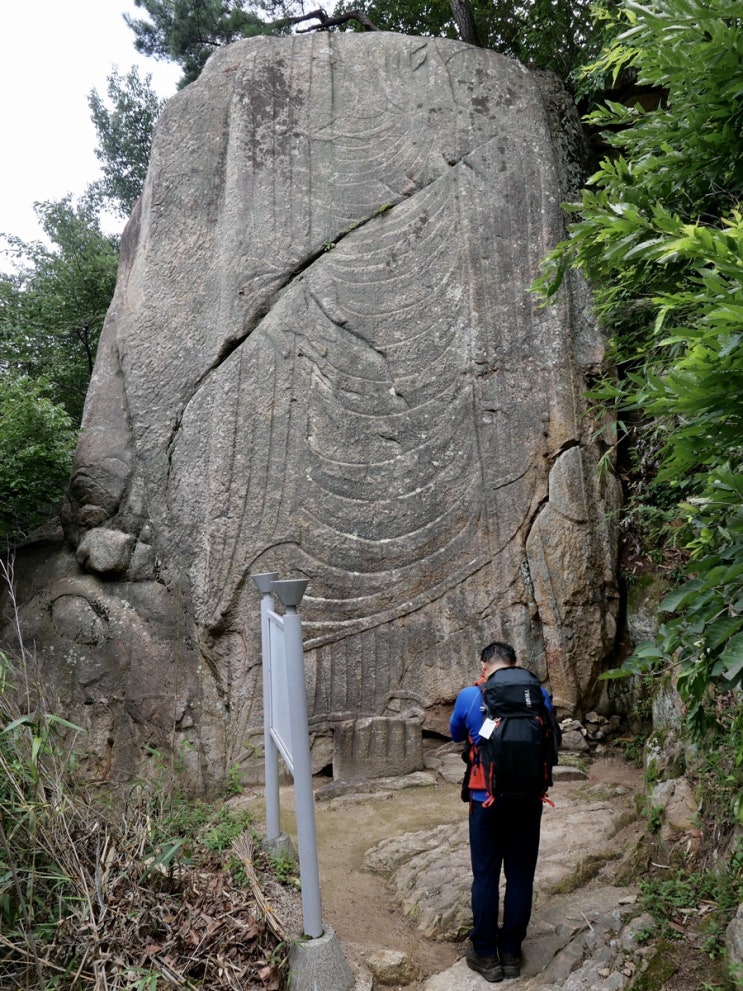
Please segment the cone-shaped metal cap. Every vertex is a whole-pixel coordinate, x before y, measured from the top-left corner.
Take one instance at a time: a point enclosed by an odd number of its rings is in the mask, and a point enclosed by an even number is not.
[[[272,590],[272,583],[278,578],[278,573],[272,572],[270,573],[263,573],[250,576],[262,594],[269,594]]]
[[[308,583],[307,579],[272,581],[272,590],[276,592],[284,606],[288,608],[298,606],[301,601]]]

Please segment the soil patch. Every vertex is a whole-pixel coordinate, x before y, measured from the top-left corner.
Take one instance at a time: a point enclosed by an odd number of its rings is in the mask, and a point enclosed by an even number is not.
[[[464,945],[427,940],[417,929],[415,920],[404,914],[396,902],[384,877],[364,869],[364,854],[381,840],[450,823],[461,823],[467,812],[456,787],[442,782],[434,786],[405,788],[398,791],[350,796],[316,803],[315,811],[322,896],[323,919],[332,927],[342,944],[349,944],[367,953],[380,949],[401,951],[416,962],[423,975],[437,973],[450,967],[464,952]],[[282,791],[282,829],[296,838],[292,797]]]

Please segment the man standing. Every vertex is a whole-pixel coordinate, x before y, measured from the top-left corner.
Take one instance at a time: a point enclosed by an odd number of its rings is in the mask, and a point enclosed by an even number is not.
[[[470,796],[469,833],[473,879],[471,896],[474,924],[470,936],[473,944],[466,954],[466,964],[490,982],[519,977],[521,962],[521,947],[531,915],[534,877],[538,855],[542,809],[542,794],[499,794],[493,799],[489,796],[477,752],[485,718],[483,696],[480,686],[502,669],[517,667],[515,651],[509,643],[493,642],[481,652],[481,676],[477,684],[465,688],[458,695],[450,722],[450,735],[457,743],[468,739],[473,746],[474,761],[471,765],[468,783]],[[502,867],[506,881],[501,923],[499,927],[499,884]],[[542,688],[545,705],[551,710],[551,700]]]

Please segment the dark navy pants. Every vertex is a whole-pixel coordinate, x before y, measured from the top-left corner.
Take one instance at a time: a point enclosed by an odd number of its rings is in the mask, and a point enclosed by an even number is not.
[[[472,888],[472,907],[474,923],[470,936],[476,953],[480,956],[492,956],[499,950],[504,954],[519,955],[532,910],[533,884],[538,855],[541,819],[543,805],[539,798],[509,796],[498,799],[488,808],[474,799],[470,804],[469,833],[473,879]],[[502,918],[499,925],[499,886],[501,870],[506,878]]]

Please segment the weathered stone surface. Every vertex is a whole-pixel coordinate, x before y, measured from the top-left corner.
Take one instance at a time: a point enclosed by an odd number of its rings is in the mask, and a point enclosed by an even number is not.
[[[104,616],[100,615],[93,603],[83,596],[71,594],[62,594],[53,600],[51,614],[53,626],[59,635],[65,639],[80,644],[88,645],[97,644],[103,637],[105,633],[106,622]]]
[[[610,991],[621,991],[634,985],[633,979],[644,969],[649,950],[638,941],[638,933],[653,923],[648,915],[635,917],[634,896],[625,889],[608,886],[585,888],[574,894],[555,898],[549,907],[535,912],[524,949],[521,976],[516,986],[522,991]],[[484,985],[481,977],[469,969],[463,957],[452,967],[427,979],[423,985],[424,991],[482,991]]]
[[[367,869],[391,874],[391,885],[404,912],[414,918],[423,937],[454,940],[464,938],[472,924],[469,904],[471,881],[470,863],[466,821],[457,826],[440,826],[433,830],[406,834],[380,844],[365,855],[364,862]]]
[[[648,950],[638,938],[638,933],[654,926],[649,916],[638,915],[637,893],[617,880],[617,869],[634,832],[643,828],[627,819],[635,813],[635,789],[643,785],[639,775],[621,773],[616,781],[611,771],[599,773],[589,785],[573,783],[555,790],[556,809],[545,809],[534,909],[525,945],[520,986],[530,991],[592,991],[596,988],[627,989],[646,965]],[[469,907],[471,874],[469,863],[465,807],[461,821],[411,833],[393,835],[366,851],[365,868],[387,875],[396,899],[417,924],[421,934],[437,939],[453,939],[467,932],[472,922]],[[479,991],[483,979],[468,969],[463,957],[452,967],[425,980],[425,991]]]
[[[653,731],[646,741],[644,749],[644,764],[649,780],[668,779],[683,777],[686,760],[688,743],[678,730],[669,728],[665,730]]]
[[[653,930],[652,919],[639,913],[637,892],[626,886],[645,874],[644,867],[628,875],[625,858],[645,834],[637,803],[644,784],[641,771],[614,756],[588,761],[589,783],[567,782],[552,790],[555,809],[544,809],[543,838],[551,837],[555,861],[568,836],[568,869],[558,892],[550,880],[539,887],[525,946],[525,963],[521,981],[510,986],[536,991],[561,987],[568,991],[596,991],[611,973],[640,972],[649,946],[637,934]],[[420,984],[430,991],[477,991],[485,986],[481,977],[466,968],[463,945],[422,938],[417,911],[403,921],[396,893],[397,885],[388,878],[417,853],[432,853],[438,844],[442,867],[449,861],[449,877],[442,875],[443,891],[431,890],[424,877],[415,894],[423,906],[433,897],[439,903],[461,900],[463,925],[469,928],[469,861],[450,861],[453,842],[445,841],[446,831],[459,835],[466,859],[468,807],[459,801],[459,790],[439,781],[436,786],[389,793],[376,781],[368,794],[335,799],[316,808],[324,912],[347,950],[363,962],[380,947],[408,953],[429,977]],[[282,800],[290,817],[294,808],[293,789],[282,789]],[[598,819],[595,814],[600,807],[616,810],[617,818]],[[365,869],[370,857],[374,857],[381,873]],[[540,857],[536,875],[541,879],[545,865]],[[629,979],[621,987],[633,986]]]
[[[114,580],[102,583],[93,575],[58,576],[20,608],[19,619],[26,644],[48,644],[44,653],[37,649],[36,663],[43,659],[43,679],[53,686],[59,708],[87,731],[77,742],[89,753],[84,766],[92,780],[114,783],[129,780],[141,770],[144,748],[163,754],[160,761],[173,769],[175,763],[170,755],[176,750],[176,761],[193,785],[203,790],[209,786],[209,765],[218,768],[239,762],[241,743],[218,737],[198,749],[182,745],[199,737],[196,729],[204,714],[215,711],[220,701],[204,692],[198,678],[198,658],[186,631],[186,616],[177,611],[167,590],[154,582],[137,584]],[[57,640],[49,647],[49,622],[53,625]]]
[[[559,782],[573,781],[583,781],[587,780],[587,773],[583,769],[567,764],[561,764],[556,766],[552,770],[553,780],[556,786]]]
[[[409,774],[423,769],[423,746],[419,720],[407,718],[383,717],[367,717],[362,719],[343,721],[337,724],[334,731],[333,776],[340,781],[355,781]]]
[[[333,807],[355,804],[368,799],[369,793],[374,793],[375,797],[385,799],[390,797],[393,792],[411,788],[430,787],[436,783],[437,777],[435,772],[422,770],[399,777],[369,779],[364,781],[334,781],[316,790],[315,795],[317,801],[327,801]]]
[[[652,702],[652,720],[653,728],[656,733],[674,732],[677,736],[682,734],[685,726],[685,707],[675,683],[669,678],[665,678],[654,692]]]
[[[563,732],[561,749],[566,752],[581,753],[587,752],[590,748],[588,742],[583,733],[578,730],[570,729]]]
[[[659,623],[659,604],[668,592],[668,582],[663,577],[651,574],[642,576],[632,583],[628,594],[627,611],[627,633],[631,643],[636,646],[645,641],[653,640],[657,635]]]
[[[743,988],[743,903],[738,908],[736,915],[727,926],[725,936],[725,944],[732,973],[735,977],[737,987]]]
[[[177,649],[164,640],[153,655],[147,595],[150,591],[187,644],[176,702],[161,683],[157,713],[193,712],[188,738],[214,780],[261,738],[258,598],[245,570],[310,578],[304,605],[311,731],[329,734],[337,720],[424,711],[449,700],[475,675],[478,650],[491,638],[505,638],[552,689],[559,709],[577,713],[596,704],[596,674],[613,649],[617,600],[615,535],[608,524],[619,490],[594,472],[600,454],[581,396],[603,358],[603,340],[589,317],[585,288],[572,279],[558,304],[542,310],[528,289],[547,250],[565,234],[560,206],[576,171],[559,149],[577,143],[577,118],[553,83],[492,52],[443,39],[324,34],[242,41],[215,54],[200,78],[169,102],[159,121],[145,190],[124,235],[118,284],[100,344],[65,514],[66,534],[75,547],[90,546],[99,527],[138,541],[120,586],[108,585],[99,594],[136,613],[124,638],[106,640],[106,653],[80,661],[100,668],[98,683],[65,678],[70,698],[89,698],[85,718],[102,727],[109,719],[106,664],[119,671],[132,655],[149,657],[151,672],[167,666]],[[71,640],[40,620],[51,595],[31,576],[41,661],[50,671]],[[117,706],[143,709],[142,694],[156,688],[153,674],[139,686],[130,680]],[[74,563],[66,580],[80,580]]]
[[[462,744],[449,743],[432,751],[424,752],[424,766],[433,770],[445,781],[451,784],[460,784],[464,778],[465,764],[461,758]]]
[[[137,542],[134,547],[127,568],[127,577],[133,581],[141,581],[150,579],[154,577],[157,563],[154,548],[147,544],[141,542]]]
[[[419,968],[415,962],[409,955],[397,950],[381,949],[373,952],[366,957],[366,964],[374,976],[378,984],[383,986],[404,985],[410,984],[419,978],[420,974]]]
[[[662,813],[659,838],[668,856],[684,859],[695,856],[701,845],[701,832],[699,828],[699,803],[693,793],[691,786],[685,777],[663,780],[653,787],[649,799],[652,806],[662,809]]]
[[[101,574],[116,573],[122,573],[126,571],[132,556],[135,539],[130,535],[117,530],[108,529],[100,527],[92,530],[85,534],[77,549],[77,560],[84,569]]]
[[[466,815],[458,826],[444,825],[428,831],[410,833],[384,841],[365,853],[364,864],[367,869],[390,875],[390,884],[404,912],[414,918],[423,936],[436,939],[457,940],[465,937],[471,925],[470,894],[471,876]],[[621,787],[614,787],[601,799],[593,801],[590,787],[586,790],[584,800],[546,810],[543,819],[538,870],[536,880],[537,906],[544,894],[569,881],[587,857],[611,858],[611,841],[625,814],[632,806],[632,795]]]
[[[613,638],[616,631],[614,610],[607,611],[607,590],[614,588],[617,547],[615,533],[600,509],[607,505],[607,494],[597,490],[595,471],[584,463],[585,453],[576,443],[558,457],[549,473],[549,498],[536,517],[526,541],[527,560],[534,596],[539,608],[548,669],[555,705],[558,710],[573,711],[578,700],[586,697],[581,686],[595,685],[606,651],[582,650],[579,645],[602,643],[607,636]]]

